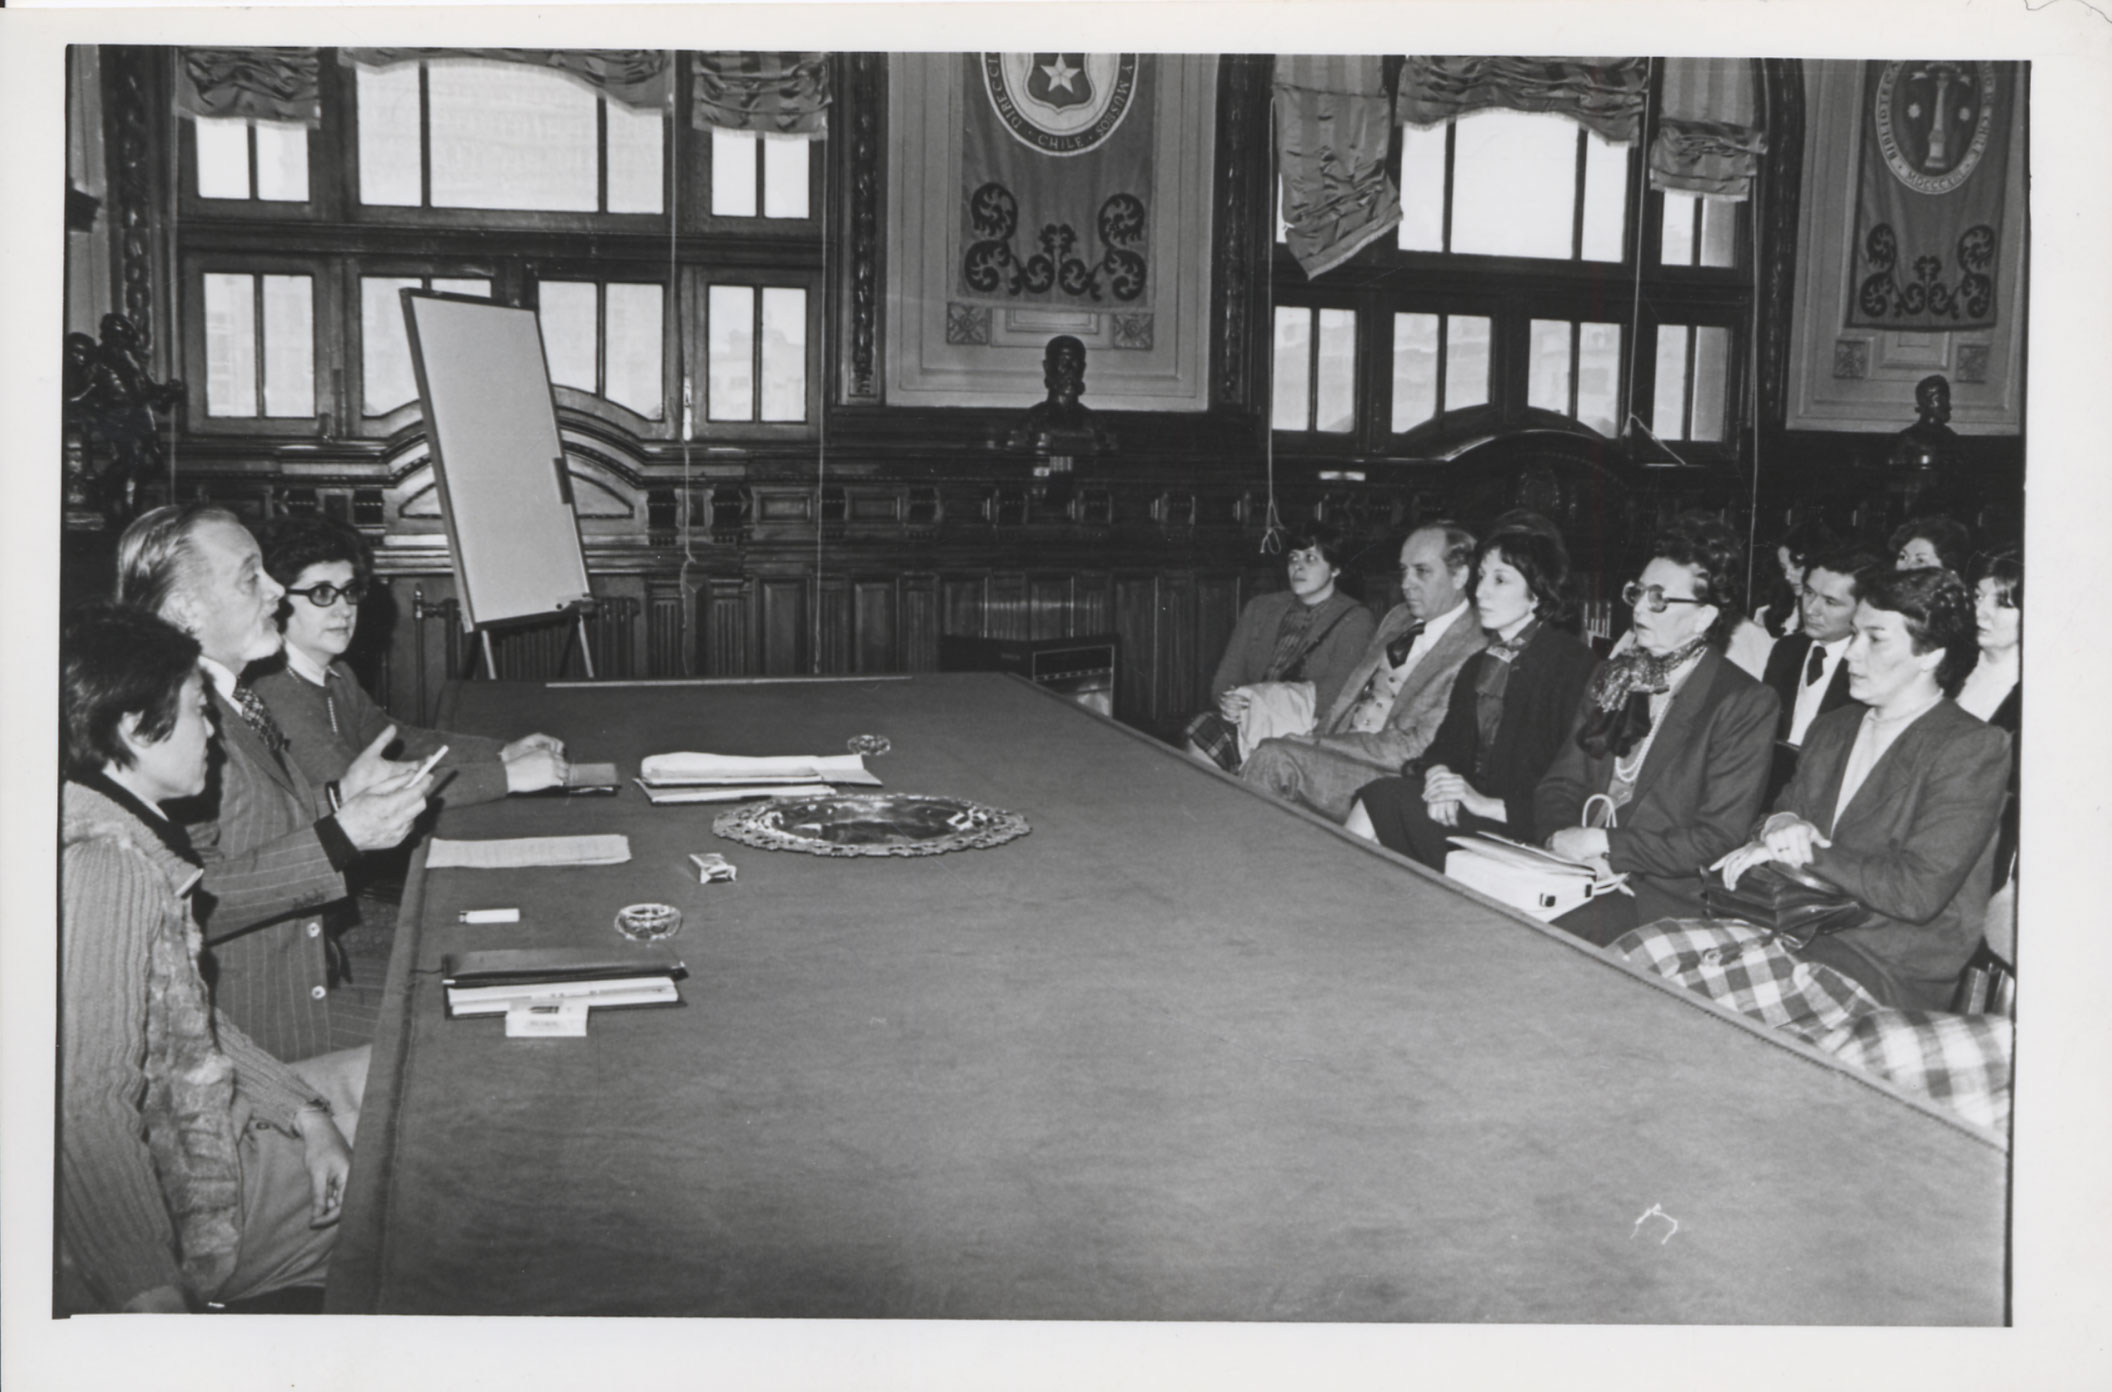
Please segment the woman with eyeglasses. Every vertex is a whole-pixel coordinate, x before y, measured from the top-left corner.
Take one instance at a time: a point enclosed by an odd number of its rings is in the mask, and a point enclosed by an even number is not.
[[[1621,596],[1633,614],[1632,643],[1600,666],[1589,681],[1573,731],[1534,793],[1535,828],[1550,850],[1571,859],[1601,861],[1628,878],[1630,895],[1604,894],[1554,922],[1602,947],[1641,922],[1702,913],[1699,871],[1741,843],[1765,799],[1779,700],[1772,690],[1727,659],[1724,647],[1741,614],[1742,549],[1730,529],[1716,517],[1690,512],[1657,537],[1648,564]]]
[[[368,568],[363,544],[350,530],[323,518],[290,518],[276,525],[264,539],[265,569],[288,590],[282,609],[286,664],[251,683],[289,738],[287,752],[319,786],[340,777],[362,750],[395,723],[401,748],[390,756],[402,760],[424,759],[445,744],[449,752],[435,768],[442,781],[438,796],[449,804],[464,805],[561,785],[568,774],[563,743],[550,735],[533,734],[511,741],[410,727],[394,721],[371,700],[341,658],[357,632],[359,606],[368,591]]]

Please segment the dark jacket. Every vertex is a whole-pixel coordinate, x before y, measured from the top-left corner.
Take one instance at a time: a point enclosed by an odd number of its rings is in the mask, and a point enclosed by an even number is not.
[[[1863,985],[1886,1007],[1946,1009],[1963,968],[1980,941],[1991,879],[1990,869],[2010,765],[2010,737],[1944,699],[1901,733],[1877,762],[1836,823],[1834,813],[1843,774],[1865,712],[1860,706],[1819,717],[1809,730],[1796,776],[1776,806],[1816,825],[1834,844],[1816,851],[1810,869],[1855,897],[1871,914],[1868,923],[1814,940],[1800,955],[1833,966]]]
[[[1338,591],[1315,608],[1307,638],[1311,644],[1289,679],[1311,681],[1315,687],[1315,718],[1330,709],[1376,628],[1377,620],[1368,607]],[[1244,607],[1210,684],[1210,707],[1229,689],[1262,681],[1275,649],[1280,624],[1297,597],[1287,590],[1257,596]]]
[[[1788,740],[1794,718],[1796,701],[1804,679],[1804,669],[1814,640],[1801,631],[1779,639],[1771,650],[1765,671],[1764,681],[1776,694],[1781,704],[1776,730],[1776,739]],[[1847,664],[1838,662],[1821,701],[1819,714],[1830,712],[1849,702]]]
[[[1619,813],[1619,825],[1607,833],[1612,869],[1631,875],[1636,922],[1702,915],[1699,870],[1743,843],[1762,808],[1779,703],[1774,693],[1710,647],[1668,704],[1638,777],[1633,798]],[[1542,841],[1559,828],[1579,825],[1585,801],[1610,786],[1615,758],[1588,756],[1573,737],[1584,716],[1581,701],[1577,718],[1534,796],[1534,837]]]
[[[1477,756],[1481,754],[1476,689],[1483,667],[1495,660],[1485,650],[1469,657],[1454,680],[1446,714],[1429,747],[1402,770],[1419,791],[1421,772],[1439,764],[1462,776],[1480,793],[1503,800],[1509,834],[1525,839],[1533,838],[1535,789],[1571,731],[1595,657],[1578,638],[1544,623],[1514,660],[1504,691],[1503,708],[1484,772],[1476,775]]]

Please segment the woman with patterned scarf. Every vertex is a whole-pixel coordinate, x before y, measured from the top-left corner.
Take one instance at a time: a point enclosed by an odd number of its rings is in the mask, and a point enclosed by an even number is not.
[[[1530,841],[1533,837],[1533,797],[1536,786],[1568,733],[1594,657],[1580,640],[1558,626],[1569,614],[1567,551],[1553,525],[1528,514],[1490,535],[1476,550],[1470,590],[1481,626],[1492,637],[1489,647],[1469,658],[1454,681],[1446,715],[1429,746],[1396,777],[1377,780],[1361,790],[1346,827],[1440,870],[1453,835],[1484,830]]]
[[[190,900],[201,870],[182,829],[163,816],[159,802],[198,794],[207,784],[210,725],[195,641],[152,615],[131,609],[93,608],[69,616],[62,638],[61,738],[69,777],[62,790],[60,1081],[56,1303],[61,1313],[109,1311],[177,1312],[321,1282],[334,1240],[368,1056],[366,1048],[307,1060],[296,1069],[272,1057],[214,1010],[198,964],[200,937]]]
[[[1727,660],[1723,648],[1742,613],[1739,589],[1743,550],[1726,524],[1711,515],[1686,513],[1657,538],[1641,576],[1621,593],[1633,616],[1633,644],[1598,668],[1589,681],[1571,740],[1566,742],[1534,794],[1535,831],[1553,852],[1576,860],[1604,860],[1613,872],[1627,874],[1630,895],[1602,894],[1554,923],[1603,946],[1641,922],[1702,914],[1699,871],[1742,842],[1764,800],[1779,702],[1774,692]]]

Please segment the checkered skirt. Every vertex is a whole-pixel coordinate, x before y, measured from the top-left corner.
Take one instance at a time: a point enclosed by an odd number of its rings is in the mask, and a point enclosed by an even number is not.
[[[2008,1019],[1886,1009],[1859,984],[1828,965],[1802,960],[1772,932],[1737,920],[1667,920],[1630,931],[1607,950],[1759,1021],[1792,1034],[1858,1068],[1885,1078],[1903,1090],[1957,1111],[1973,1121],[1999,1129],[2008,1122],[2012,1033]]]

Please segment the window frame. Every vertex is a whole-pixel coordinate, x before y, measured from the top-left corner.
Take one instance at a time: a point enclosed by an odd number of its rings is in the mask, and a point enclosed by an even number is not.
[[[179,259],[182,340],[187,433],[203,436],[290,436],[306,439],[328,438],[335,421],[342,419],[342,374],[328,371],[322,345],[340,340],[345,332],[339,307],[341,295],[339,259],[325,254],[259,253],[219,251],[187,251]],[[204,278],[209,273],[253,275],[306,275],[312,277],[311,366],[315,412],[312,418],[259,415],[251,417],[209,415]]]
[[[413,261],[398,255],[349,255],[344,258],[344,317],[347,327],[348,356],[345,368],[346,435],[351,438],[388,439],[422,418],[422,404],[417,396],[376,417],[364,414],[366,352],[363,334],[362,280],[369,278],[417,279],[428,284],[435,278],[483,278],[491,280],[493,303],[507,304],[509,283],[518,284],[518,267],[510,278],[504,273],[508,266],[499,260],[450,262],[444,270],[433,260]]]
[[[662,292],[661,363],[662,417],[658,420],[646,417],[613,400],[573,386],[551,382],[553,400],[559,408],[605,421],[641,439],[678,440],[681,427],[681,404],[679,340],[673,324],[679,313],[677,298],[668,283],[668,267],[632,262],[553,258],[533,262],[524,269],[521,305],[537,312],[540,333],[540,288],[542,281],[591,282],[597,286],[596,369],[597,383],[606,383],[606,287],[609,283],[658,285]]]
[[[683,361],[693,392],[693,431],[687,438],[696,441],[790,442],[810,439],[818,433],[827,363],[815,350],[825,323],[824,284],[819,268],[785,269],[751,266],[706,266],[693,264],[681,266],[681,324]],[[805,385],[805,418],[797,422],[763,421],[712,421],[708,415],[708,288],[712,285],[799,289],[806,291],[807,372]],[[757,404],[760,409],[760,382],[757,378]]]

